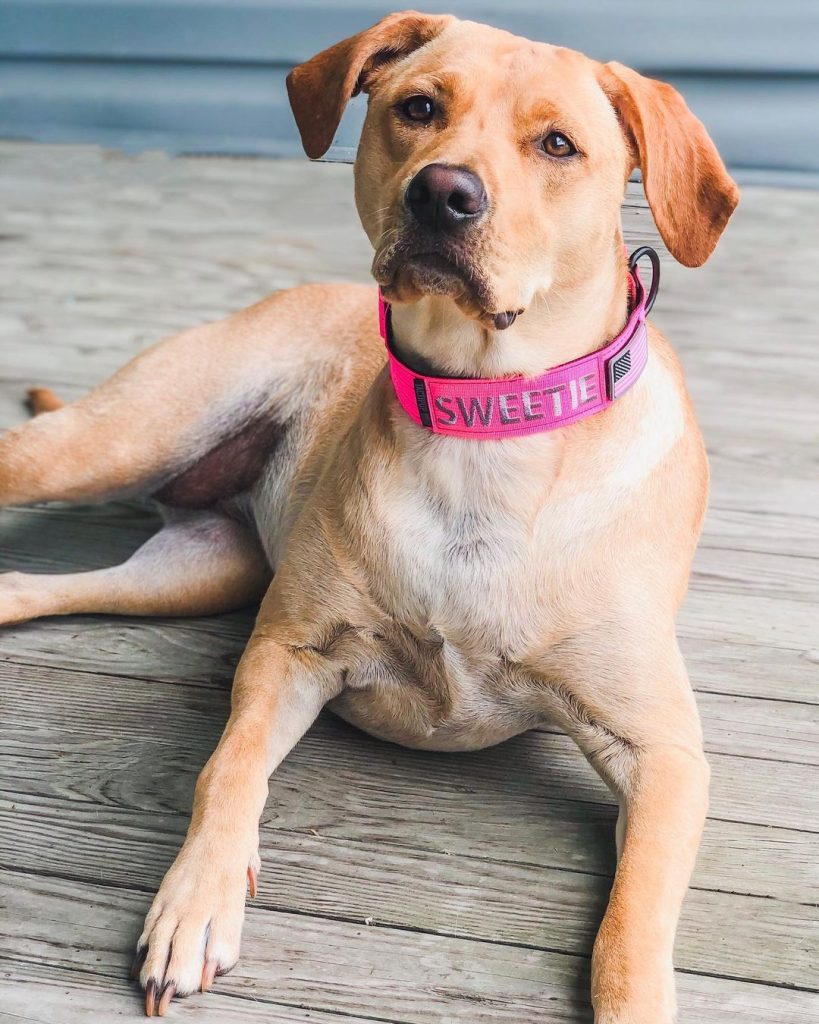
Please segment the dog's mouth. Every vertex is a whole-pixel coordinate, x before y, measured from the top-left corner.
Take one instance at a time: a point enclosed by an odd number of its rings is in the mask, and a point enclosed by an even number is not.
[[[373,273],[387,301],[412,301],[424,295],[438,295],[452,298],[464,313],[497,330],[505,330],[524,310],[498,311],[490,285],[472,255],[455,246],[443,246],[430,249],[411,247],[400,241],[377,255],[373,265]]]
[[[408,245],[404,242],[399,242],[377,258],[373,269],[376,277],[384,292],[393,291],[396,297],[409,298],[409,293],[445,295],[456,299],[466,295],[482,304],[490,298],[490,291],[487,283],[470,255],[452,246],[427,249]]]

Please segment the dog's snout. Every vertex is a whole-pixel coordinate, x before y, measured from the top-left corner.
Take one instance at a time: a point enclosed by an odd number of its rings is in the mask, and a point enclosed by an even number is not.
[[[480,178],[473,172],[465,168],[436,163],[422,168],[411,181],[406,191],[406,204],[413,217],[425,227],[435,230],[450,231],[478,220],[486,211],[488,204],[485,188]]]

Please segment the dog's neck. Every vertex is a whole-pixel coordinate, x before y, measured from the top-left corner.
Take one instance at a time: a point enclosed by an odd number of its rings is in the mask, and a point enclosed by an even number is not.
[[[618,333],[626,322],[628,303],[627,268],[620,242],[607,255],[596,262],[596,268],[591,274],[586,266],[576,280],[555,282],[548,289],[537,291],[523,315],[504,331],[493,330],[462,313],[452,298],[437,296],[426,296],[411,304],[397,304],[391,308],[394,342],[400,356],[417,371],[440,376],[477,377],[496,377],[512,374],[531,376],[594,351]]]
[[[622,330],[627,318],[629,302],[628,270],[621,239],[608,257],[591,264],[597,268],[575,284],[556,284],[544,294],[537,295],[523,317],[504,332],[489,331],[461,313],[450,299],[427,298],[413,304],[397,304],[392,307],[393,345],[418,372],[467,377],[498,377],[506,374],[531,376],[595,351]],[[394,421],[392,439],[414,491],[422,490],[446,506],[501,510],[503,522],[531,524],[562,473],[568,469],[566,450],[579,426],[510,438],[498,445],[441,436],[418,425],[402,413]]]

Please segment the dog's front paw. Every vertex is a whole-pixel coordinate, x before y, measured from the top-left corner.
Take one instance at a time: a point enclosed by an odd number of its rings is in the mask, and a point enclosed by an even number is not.
[[[254,897],[260,862],[255,848],[250,854],[241,844],[212,843],[203,835],[186,842],[162,883],[147,917],[144,930],[139,940],[133,971],[145,992],[145,1011],[147,1016],[164,1015],[173,997],[207,990],[217,975],[224,974],[234,966],[239,955],[246,891]]]

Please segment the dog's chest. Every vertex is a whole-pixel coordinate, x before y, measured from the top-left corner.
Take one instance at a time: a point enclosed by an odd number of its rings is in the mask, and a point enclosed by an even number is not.
[[[388,515],[386,560],[387,570],[378,579],[382,603],[396,620],[418,633],[430,628],[456,648],[468,652],[491,652],[510,661],[517,661],[527,646],[528,623],[537,601],[538,582],[542,569],[542,555],[529,525],[521,515],[511,515],[496,499],[496,494],[477,489],[450,503],[422,490],[401,496]]]
[[[531,727],[539,689],[548,683],[539,669],[559,662],[561,641],[592,629],[622,589],[622,578],[633,563],[629,552],[633,538],[622,512],[681,430],[679,401],[670,389],[667,418],[648,419],[628,436],[605,436],[570,450],[561,437],[541,436],[517,448],[452,445],[404,450],[403,457],[371,470],[358,492],[366,496],[355,508],[351,550],[364,553],[358,560],[364,585],[381,614],[372,635],[362,642],[337,709],[357,724],[380,736],[414,745],[452,749],[485,746]]]
[[[535,556],[532,535],[522,520],[501,514],[492,495],[467,495],[453,504],[439,501],[420,488],[398,494],[391,488],[392,501],[381,505],[380,535],[390,539],[378,548],[377,572],[368,572],[371,590],[384,614],[383,620],[363,639],[348,678],[347,690],[335,707],[340,714],[376,735],[410,745],[441,749],[475,749],[497,742],[530,728],[535,723],[520,696],[530,682],[524,654],[542,639],[542,613],[536,596],[541,569]]]

